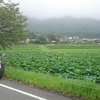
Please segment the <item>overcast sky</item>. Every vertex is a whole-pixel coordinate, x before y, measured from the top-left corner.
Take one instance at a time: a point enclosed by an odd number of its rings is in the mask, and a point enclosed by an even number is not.
[[[20,3],[20,11],[24,13],[23,14],[28,16],[30,17],[43,19],[48,18],[60,17],[67,16],[82,17],[88,18],[87,17],[98,19],[100,20],[100,0],[10,0],[13,2]]]

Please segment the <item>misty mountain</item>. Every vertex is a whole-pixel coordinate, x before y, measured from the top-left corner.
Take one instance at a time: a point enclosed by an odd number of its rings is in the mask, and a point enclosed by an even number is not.
[[[54,18],[42,20],[35,19],[33,18],[29,18],[28,23],[28,29],[32,30],[33,31],[37,31],[44,34],[55,34],[61,36],[73,36],[88,37],[93,38],[100,37],[100,20],[97,20],[89,18],[79,18],[67,17],[63,17],[61,18]]]

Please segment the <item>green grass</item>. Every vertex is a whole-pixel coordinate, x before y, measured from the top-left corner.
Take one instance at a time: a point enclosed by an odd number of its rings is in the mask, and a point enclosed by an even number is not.
[[[100,100],[100,84],[96,84],[93,82],[89,81],[85,81],[73,79],[64,79],[59,77],[55,77],[48,74],[37,73],[28,71],[24,71],[20,69],[15,69],[12,67],[6,66],[4,75],[5,77],[20,81],[24,82],[22,83],[30,84],[36,87],[43,88],[44,88],[55,91],[65,94],[69,94],[70,96],[81,97],[84,99],[82,100]],[[43,52],[41,51],[46,52],[66,53],[70,54],[69,53],[73,54],[76,53],[94,53],[100,53],[100,45],[96,44],[64,44],[44,44],[46,45],[40,44],[30,44],[24,45],[26,44],[22,44],[18,46],[13,45],[11,50],[1,51],[0,51],[1,53],[22,52]]]
[[[11,49],[7,49],[4,51],[0,51],[1,53],[12,52],[23,52],[32,51],[36,51],[41,52],[39,51],[53,52],[65,52],[72,53],[76,53],[79,52],[77,53],[81,52],[79,53],[87,52],[88,53],[92,51],[93,52],[100,52],[99,48],[100,50],[100,45],[98,44],[20,44],[18,45],[12,45]]]
[[[51,50],[57,49],[55,50],[59,49],[57,50],[62,49],[64,50],[69,49],[100,49],[100,45],[98,44],[20,44],[18,45],[12,45],[11,50],[7,49],[7,51],[12,51],[10,50],[17,51],[17,50],[20,51],[18,50],[22,51],[23,50],[30,51],[34,50],[32,51],[37,50],[45,50],[45,49],[50,51]]]
[[[100,45],[98,44],[49,44],[45,46],[50,49],[62,49],[60,48],[65,49],[100,49]]]
[[[51,76],[51,75],[46,74],[46,75],[41,73],[37,73],[33,72],[25,71],[19,69],[15,69],[11,67],[6,67],[5,70],[4,76],[12,79],[20,81],[27,84],[32,85],[36,87],[43,88],[59,92],[65,94],[69,94],[71,96],[80,97],[85,100],[89,100],[87,99],[94,100],[99,100],[100,98],[100,85],[93,83],[95,82],[87,81],[77,80],[69,79],[65,79]]]

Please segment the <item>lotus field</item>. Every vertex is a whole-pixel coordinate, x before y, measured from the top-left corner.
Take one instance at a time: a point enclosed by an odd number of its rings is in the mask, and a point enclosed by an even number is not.
[[[100,83],[100,52],[96,53],[90,52],[92,53],[78,53],[56,52],[36,52],[29,51],[31,52],[14,52],[10,53],[5,56],[4,61],[6,65],[6,67],[12,66],[12,67],[21,69],[29,71],[40,72],[40,73],[49,74],[53,75],[57,77],[61,77],[67,79],[65,78],[70,78],[84,80],[90,80],[94,81],[98,83]]]

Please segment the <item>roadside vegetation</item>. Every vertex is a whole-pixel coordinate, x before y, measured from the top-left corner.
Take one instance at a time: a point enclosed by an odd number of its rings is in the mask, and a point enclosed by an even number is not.
[[[81,98],[84,100],[99,100],[100,98],[100,49],[100,45],[94,44],[84,45],[84,46],[82,49],[79,49],[77,44],[76,46],[76,44],[72,46],[72,44],[70,45],[64,45],[48,44],[42,45],[30,44],[26,44],[28,45],[22,44],[24,45],[14,46],[13,46],[12,50],[7,50],[6,55],[3,60],[6,66],[4,76],[9,78],[12,79],[20,81],[27,84],[32,85],[36,87],[43,88],[51,90],[65,94],[67,94],[70,96]],[[82,43],[80,46],[83,46],[83,45]],[[88,46],[91,45],[90,47]],[[61,47],[63,46],[64,48]]]
[[[49,90],[58,92],[66,95],[66,94],[73,97],[77,97],[82,99],[83,100],[99,100],[100,98],[100,86],[99,84],[95,84],[95,82],[88,81],[84,80],[83,82],[83,80],[71,79],[64,79],[59,77],[55,77],[48,74],[39,73],[27,71],[24,71],[20,69],[16,69],[12,67],[6,67],[5,72],[5,77],[15,80],[19,80],[17,81],[22,82],[26,84],[33,85],[33,87],[39,87],[37,88],[47,89]]]

